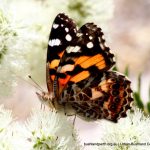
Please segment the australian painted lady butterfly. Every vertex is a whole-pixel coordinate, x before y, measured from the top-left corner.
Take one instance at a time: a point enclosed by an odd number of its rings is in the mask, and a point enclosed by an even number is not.
[[[126,111],[131,108],[130,104],[133,100],[132,95],[132,91],[130,87],[130,81],[123,75],[119,73],[110,70],[115,63],[114,56],[110,51],[109,47],[105,47],[105,41],[103,38],[103,33],[99,27],[93,23],[85,23],[78,31],[75,22],[63,13],[59,13],[56,17],[52,26],[51,32],[49,40],[47,53],[46,72],[47,83],[48,93],[44,92],[41,94],[37,93],[38,97],[43,101],[49,104],[53,108],[59,111],[63,109],[66,111],[71,110],[77,114],[85,119],[94,120],[104,118],[116,122],[120,118],[126,116]]]

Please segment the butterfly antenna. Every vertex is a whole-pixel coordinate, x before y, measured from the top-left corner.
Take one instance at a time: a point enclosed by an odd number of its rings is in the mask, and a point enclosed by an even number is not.
[[[39,90],[43,92],[44,91],[40,86],[31,76],[32,75],[28,75],[28,76],[35,85],[35,87],[39,89]]]
[[[11,72],[15,74],[16,77],[31,85],[32,86],[33,86],[42,92],[43,92],[43,89],[39,86],[33,84],[29,82],[20,76],[15,73],[11,71]]]

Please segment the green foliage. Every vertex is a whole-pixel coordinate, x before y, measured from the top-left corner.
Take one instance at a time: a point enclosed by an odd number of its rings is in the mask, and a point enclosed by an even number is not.
[[[137,103],[135,104],[147,114],[150,114],[150,102],[149,102],[145,105],[144,105],[141,95],[141,78],[142,74],[140,73],[138,77],[138,83],[137,87],[138,85],[137,91],[136,91],[133,93],[135,102]],[[149,101],[150,99],[150,93],[149,95]]]
[[[138,107],[143,110],[144,110],[144,105],[142,101],[141,94],[141,72],[138,76],[138,88],[137,86],[138,90],[133,93],[134,98]]]
[[[17,35],[16,30],[15,32],[15,28],[13,28],[13,26],[8,15],[9,14],[6,14],[0,7],[0,64],[2,63],[3,59],[9,48],[9,46],[8,46],[11,42],[12,40],[14,43],[13,38],[14,40]]]
[[[129,74],[129,68],[130,67],[126,66],[124,73],[127,77]]]
[[[4,44],[3,49],[1,49],[0,54],[0,63],[1,65],[2,61],[4,54],[6,54],[7,50],[7,48]]]
[[[115,65],[112,70],[114,71],[118,71],[118,69],[116,65]]]
[[[68,6],[69,13],[70,11],[73,15],[74,13],[74,16],[77,16],[76,21],[78,25],[79,26],[80,26],[84,23],[84,19],[89,15],[91,14],[88,12],[90,6],[86,5],[88,4],[84,2],[85,1],[79,0],[74,1],[76,0],[70,0],[70,2]]]
[[[150,84],[149,86],[149,101],[150,99]]]
[[[148,102],[147,105],[147,110],[150,115],[150,102]]]
[[[144,109],[144,104],[143,103],[139,92],[133,92],[134,99],[136,102],[136,104],[140,109]]]
[[[149,86],[149,95],[148,99],[149,97],[149,102],[147,104],[147,110],[150,115],[150,84]]]

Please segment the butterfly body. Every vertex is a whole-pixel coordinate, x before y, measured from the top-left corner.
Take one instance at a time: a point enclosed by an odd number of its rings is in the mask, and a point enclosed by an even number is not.
[[[51,108],[54,108],[59,111],[64,109],[65,110],[70,110],[85,119],[91,120],[95,120],[103,118],[116,122],[120,118],[126,116],[126,112],[130,107],[130,103],[133,101],[132,96],[132,91],[130,87],[130,82],[128,78],[121,74],[110,70],[115,63],[114,59],[114,55],[111,53],[109,48],[105,46],[105,42],[101,28],[97,27],[94,23],[86,23],[78,31],[74,21],[64,14],[58,14],[54,21],[49,39],[49,42],[47,54],[46,75],[47,81],[48,93],[37,94],[41,101],[43,101],[49,104]]]

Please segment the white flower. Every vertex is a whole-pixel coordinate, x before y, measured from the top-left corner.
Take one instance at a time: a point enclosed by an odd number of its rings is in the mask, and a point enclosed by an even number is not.
[[[11,124],[13,119],[12,116],[11,111],[7,110],[5,110],[3,105],[0,105],[0,149],[4,150],[11,149],[12,146],[10,142],[9,143],[8,134],[8,129]]]
[[[3,95],[8,95],[11,90],[12,87],[16,85],[15,75],[16,73],[20,74],[26,70],[26,62],[24,58],[23,58],[27,49],[24,48],[26,48],[25,43],[25,38],[23,38],[22,32],[23,30],[20,32],[21,27],[20,27],[19,23],[15,22],[13,18],[9,12],[8,13],[7,5],[6,5],[2,2],[0,2],[0,46],[0,71],[1,69],[0,78],[0,94],[1,98]]]
[[[116,150],[124,149],[133,150],[148,150],[149,148],[150,147],[146,144],[149,143],[150,143],[149,138],[150,140],[150,125],[149,127],[150,122],[150,118],[149,116],[145,116],[142,111],[137,108],[134,108],[134,112],[132,112],[128,111],[127,116],[126,118],[120,119],[118,123],[115,124],[107,121],[102,121],[100,125],[100,128],[102,128],[103,133],[101,136],[100,144],[101,143],[106,143],[106,145],[98,147],[100,148],[98,149],[106,150],[104,149],[109,150],[113,149]],[[108,144],[113,144],[113,146],[107,145]]]
[[[4,105],[0,105],[0,133],[1,133],[10,125],[13,120],[12,115],[10,110],[6,110],[4,109]]]
[[[32,115],[31,116],[28,120],[26,125],[26,129],[27,131],[25,136],[26,138],[30,143],[32,148],[30,149],[41,150],[47,150],[51,149],[58,150],[68,150],[73,149],[71,150],[76,150],[80,149],[79,143],[78,142],[76,138],[75,132],[71,123],[67,121],[67,119],[64,115],[54,112],[50,111],[36,110],[37,111],[34,110]]]
[[[23,131],[27,131],[23,128],[23,125],[21,125],[17,122],[13,122],[4,132],[0,134],[0,149],[3,150],[30,150],[30,144],[26,139],[25,140],[23,135],[22,133]]]
[[[25,140],[24,139],[21,134],[23,132],[19,132],[19,128],[22,131],[23,128],[16,122],[14,122],[14,118],[13,120],[11,112],[12,111],[4,109],[4,106],[2,105],[0,105],[0,150],[27,150],[29,145],[29,143]]]
[[[78,140],[77,141],[77,136],[72,124],[67,120],[67,117],[59,113],[48,111],[38,110],[34,110],[31,116],[27,121],[25,124],[22,124],[17,121],[16,121],[11,117],[11,113],[9,110],[5,110],[3,106],[4,105],[0,105],[0,150],[50,150],[48,149],[57,150],[77,150],[81,149],[81,147]]]

